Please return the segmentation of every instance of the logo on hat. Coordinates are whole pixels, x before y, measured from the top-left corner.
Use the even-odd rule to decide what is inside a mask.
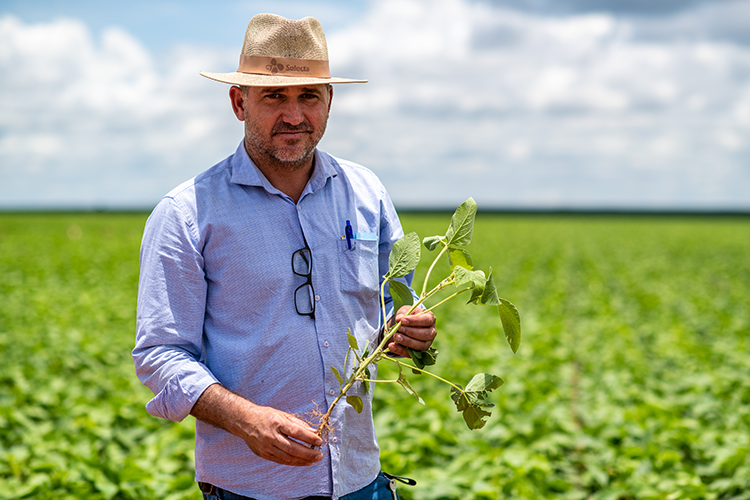
[[[267,70],[272,72],[274,74],[284,70],[284,65],[279,63],[278,64],[275,58],[271,60],[271,64],[267,66],[266,67]]]

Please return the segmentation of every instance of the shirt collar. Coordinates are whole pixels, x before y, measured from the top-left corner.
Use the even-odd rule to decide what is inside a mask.
[[[250,158],[244,146],[244,140],[240,142],[235,153],[230,160],[231,174],[231,182],[235,184],[262,187],[271,193],[280,194],[279,190],[273,187],[263,174]],[[328,178],[337,176],[337,172],[329,155],[323,154],[316,148],[314,153],[315,157],[315,169],[301,196],[302,198],[307,194],[313,193],[324,186]]]

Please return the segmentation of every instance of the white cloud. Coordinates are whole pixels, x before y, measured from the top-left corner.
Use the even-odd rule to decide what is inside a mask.
[[[98,206],[145,205],[153,203],[172,185],[206,168],[239,140],[241,128],[232,136],[227,129],[229,110],[226,99],[211,91],[197,74],[199,69],[230,64],[227,54],[178,47],[161,62],[123,29],[112,28],[103,32],[100,40],[94,40],[88,28],[78,20],[62,19],[49,23],[29,25],[10,15],[0,19],[0,68],[4,76],[0,83],[0,201],[5,206],[21,204]],[[215,111],[222,105],[226,112],[224,116]]]
[[[600,14],[545,17],[463,0],[384,0],[372,3],[366,15],[328,35],[332,72],[337,76],[370,78],[370,84],[336,86],[333,115],[322,148],[373,168],[385,182],[398,206],[452,205],[472,195],[484,206],[658,206],[750,207],[750,46],[727,39],[647,36],[653,19]],[[0,99],[0,204],[59,202],[92,204],[149,204],[174,185],[231,153],[242,133],[228,106],[226,86],[198,77],[198,70],[225,71],[236,65],[236,48],[219,51],[184,45],[157,57],[123,29],[110,29],[96,39],[83,23],[71,19],[32,25],[6,15],[0,23]],[[705,6],[658,18],[676,34],[708,21],[707,33],[726,21],[739,33],[738,20],[726,13],[743,12],[750,2],[727,2],[716,12]]]
[[[601,111],[640,108],[644,106],[683,106],[681,96],[735,84],[728,73],[739,69],[750,72],[750,50],[722,43],[644,42],[635,40],[632,35],[634,21],[620,20],[608,15],[588,15],[560,18],[544,18],[457,0],[440,0],[430,3],[419,0],[387,0],[374,4],[373,11],[363,22],[331,37],[332,57],[338,67],[351,71],[368,73],[377,88],[372,94],[389,109],[397,102],[403,107],[422,106],[432,108],[445,106],[463,111],[494,110],[578,110]],[[401,6],[408,13],[400,19],[393,12]],[[351,109],[360,114],[361,105]]]
[[[564,205],[669,206],[750,206],[750,173],[746,167],[750,153],[747,87],[750,82],[750,47],[705,39],[652,40],[635,37],[643,20],[602,14],[561,17],[544,17],[457,0],[421,1],[389,0],[373,4],[373,10],[363,22],[331,37],[331,47],[344,47],[339,58],[346,63],[341,71],[372,79],[369,85],[349,90],[336,104],[348,127],[362,119],[373,132],[373,146],[362,140],[349,143],[344,135],[331,144],[373,166],[388,181],[393,197],[402,204],[457,202],[475,190],[486,204],[499,205],[560,203]],[[394,19],[393,10],[405,4],[409,23]],[[404,182],[418,179],[431,193],[423,195]],[[413,40],[435,41],[431,52]],[[435,29],[452,25],[436,37]],[[475,177],[464,175],[468,171],[484,173]]]

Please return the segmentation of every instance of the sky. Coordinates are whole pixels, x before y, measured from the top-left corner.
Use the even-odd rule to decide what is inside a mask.
[[[247,23],[257,13],[270,12],[296,19],[310,15],[319,19],[326,32],[332,75],[368,79],[370,83],[335,85],[333,107],[321,149],[371,168],[385,184],[397,208],[453,208],[471,195],[483,209],[713,210],[750,210],[750,0],[533,0],[213,1],[131,0],[127,2],[68,0],[0,0],[0,209],[151,209],[167,191],[235,152],[244,130],[232,113],[228,97],[229,86],[200,77],[199,71],[230,72],[236,69]]]

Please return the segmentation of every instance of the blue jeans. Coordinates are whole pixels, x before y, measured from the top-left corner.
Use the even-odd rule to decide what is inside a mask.
[[[381,471],[374,481],[367,486],[353,493],[344,496],[339,500],[397,500],[398,498],[395,492],[390,489],[390,481],[384,477]],[[217,487],[214,494],[203,493],[204,500],[254,500],[248,497],[229,492]],[[305,498],[311,500],[330,500],[330,497],[313,496]]]

